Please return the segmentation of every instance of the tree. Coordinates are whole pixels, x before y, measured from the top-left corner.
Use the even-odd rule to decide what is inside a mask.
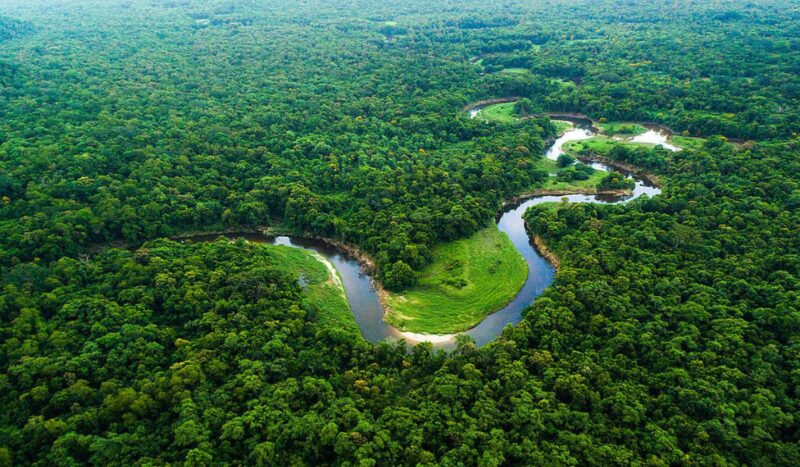
[[[524,117],[529,115],[534,112],[534,107],[533,103],[530,99],[526,98],[522,98],[515,102],[514,107],[514,114],[520,117]]]
[[[558,157],[556,162],[557,166],[563,168],[571,165],[575,163],[576,161],[577,160],[573,157],[565,153],[561,153]]]
[[[386,268],[383,279],[383,283],[387,290],[398,291],[405,289],[413,285],[415,281],[415,274],[409,265],[401,260],[399,260]]]

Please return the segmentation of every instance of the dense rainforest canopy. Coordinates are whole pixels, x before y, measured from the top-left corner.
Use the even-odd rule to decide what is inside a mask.
[[[480,464],[651,465],[696,464],[797,465],[800,461],[800,6],[795,0],[714,2],[700,1],[382,1],[4,0],[0,10],[0,465],[101,464]],[[190,232],[245,231],[261,226],[344,241],[372,254],[387,288],[409,288],[437,244],[467,237],[490,224],[504,200],[537,187],[549,176],[535,164],[558,129],[542,116],[509,124],[470,119],[462,110],[472,101],[511,96],[525,98],[520,114],[575,111],[599,119],[658,122],[688,136],[709,137],[699,148],[679,151],[616,148],[608,156],[658,173],[664,194],[614,206],[560,204],[530,209],[526,223],[561,259],[556,283],[531,305],[523,322],[481,349],[464,338],[453,353],[434,352],[429,345],[369,344],[351,329],[325,325],[295,276],[268,249],[244,242],[181,243],[162,239]],[[608,188],[624,188],[626,181],[609,176]]]

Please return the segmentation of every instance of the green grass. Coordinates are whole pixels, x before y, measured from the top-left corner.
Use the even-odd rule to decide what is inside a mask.
[[[608,122],[598,124],[601,130],[604,134],[612,136],[615,135],[631,137],[645,133],[648,129],[641,125],[641,124],[629,122]]]
[[[496,104],[485,107],[478,112],[477,117],[488,121],[492,121],[504,123],[512,123],[517,121],[518,119],[514,112],[514,102]]]
[[[586,180],[575,180],[568,182],[557,181],[556,177],[550,177],[544,184],[534,187],[535,189],[556,190],[583,189],[595,189],[597,185],[607,173],[602,171],[597,170]],[[555,161],[541,157],[536,163],[537,167],[550,173],[556,173],[559,169]]]
[[[334,278],[325,264],[320,261],[321,256],[307,250],[285,246],[266,244],[262,246],[269,250],[275,266],[299,278],[304,285],[304,292],[308,303],[318,311],[319,322],[321,326],[343,329],[360,335],[360,331],[349,307],[338,272]]]
[[[401,293],[389,293],[387,299],[390,310],[386,320],[403,331],[437,334],[448,334],[466,330],[476,325],[485,317],[510,302],[523,286],[527,276],[527,264],[506,235],[491,225],[468,238],[439,245],[433,249],[434,262],[420,272],[417,285]]]
[[[556,84],[561,85],[562,89],[567,88],[573,88],[577,87],[575,83],[572,81],[561,79],[551,79],[550,82]]]
[[[578,141],[572,141],[565,144],[563,146],[564,151],[572,155],[576,155],[586,148],[597,154],[602,155],[608,155],[615,145],[625,145],[633,147],[638,147],[645,146],[654,147],[654,145],[647,143],[633,143],[621,141],[617,141],[609,137],[603,136],[595,136],[589,139]]]
[[[684,149],[697,150],[702,149],[704,144],[705,144],[706,138],[689,137],[674,135],[669,138],[668,142],[676,146]]]
[[[500,73],[509,74],[518,74],[516,75],[530,74],[530,70],[523,68],[506,68],[502,70],[501,69]]]
[[[619,142],[605,136],[593,136],[595,137],[580,141],[572,141],[568,142],[562,146],[563,150],[568,153],[574,155],[585,149],[589,149],[594,152],[603,155],[608,154],[615,145],[619,143]]]
[[[556,126],[557,130],[559,136],[564,134],[565,132],[570,130],[574,127],[573,123],[569,122],[570,121],[556,120],[552,120],[552,123]]]

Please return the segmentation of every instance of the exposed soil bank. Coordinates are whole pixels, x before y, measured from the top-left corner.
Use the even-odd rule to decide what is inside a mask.
[[[544,241],[540,236],[536,235],[532,235],[531,238],[534,246],[541,256],[543,256],[548,262],[554,266],[557,273],[560,269],[560,262],[558,258],[547,246]],[[527,231],[527,224],[526,229]]]

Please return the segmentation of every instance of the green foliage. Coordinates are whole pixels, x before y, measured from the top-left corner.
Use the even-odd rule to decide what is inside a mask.
[[[556,161],[557,166],[560,168],[564,168],[573,164],[576,162],[576,159],[568,154],[564,153],[559,155]]]
[[[347,302],[338,272],[330,270],[331,265],[321,256],[302,249],[284,246],[268,245],[260,245],[269,252],[271,261],[281,269],[293,277],[298,277],[303,290],[304,297],[316,313],[318,321],[322,327],[347,331],[357,336],[361,334]]]
[[[800,32],[795,1],[653,2],[582,1],[566,9],[560,2],[401,2],[158,1],[39,2],[4,0],[0,22],[0,455],[0,465],[159,465],[165,464],[342,465],[680,465],[798,465],[800,224],[800,75],[797,55]],[[468,239],[494,218],[504,199],[534,188],[595,186],[606,173],[564,183],[546,177],[558,168],[540,156],[557,129],[548,119],[519,120],[511,104],[491,110],[511,125],[464,117],[460,109],[477,100],[515,96],[529,99],[532,109],[583,113],[597,119],[662,123],[683,135],[671,141],[690,150],[677,152],[592,140],[580,147],[657,172],[665,182],[663,195],[618,206],[549,204],[527,212],[526,223],[559,257],[561,265],[555,284],[537,299],[523,321],[480,350],[463,337],[452,354],[434,353],[429,346],[371,345],[346,329],[340,291],[327,286],[317,260],[244,243],[179,244],[154,238],[195,230],[247,229],[269,225],[343,240],[375,255],[380,272],[402,287],[435,264],[451,268],[435,286],[458,293],[472,290],[465,262],[437,262],[434,250]],[[301,286],[298,268],[307,261],[316,284]],[[737,148],[716,135],[760,140]],[[144,244],[132,251],[107,246]]]
[[[557,120],[553,120],[552,122],[557,129],[558,134],[560,135],[573,128],[574,124],[570,122],[566,121]]]
[[[513,109],[516,116],[520,117],[524,117],[529,115],[533,113],[535,109],[531,100],[527,98],[522,98],[514,103]]]
[[[617,172],[610,172],[603,177],[596,187],[600,190],[609,190],[632,189],[635,187],[635,183],[633,179],[629,178],[622,174]]]
[[[24,36],[32,32],[32,26],[28,23],[3,16],[0,16],[0,43],[12,39]]]
[[[536,165],[545,176],[538,180],[536,180],[531,184],[530,188],[534,190],[542,189],[547,190],[572,191],[579,190],[589,192],[595,189],[597,185],[607,173],[597,170],[593,170],[587,179],[579,180],[575,179],[567,180],[563,180],[559,179],[558,174],[561,170],[558,166],[556,161],[544,158],[537,161]],[[554,174],[554,176],[549,176],[549,174]]]
[[[501,308],[511,301],[522,287],[527,276],[527,265],[507,236],[492,225],[465,239],[438,245],[432,251],[433,261],[420,272],[416,286],[398,293],[390,293],[386,300],[390,308],[386,320],[402,330],[425,333],[446,334],[466,330],[476,325],[487,315]]]
[[[705,141],[705,138],[690,137],[673,135],[669,139],[670,144],[672,144],[683,149],[690,149],[697,150],[702,149],[703,145]]]
[[[628,390],[610,391],[610,399],[633,397],[613,410],[632,424],[619,430],[637,432],[645,416],[632,407],[649,407],[660,417],[662,455],[667,457],[708,448],[708,443],[727,447],[715,453],[733,463],[755,456],[769,456],[775,464],[794,464],[799,453],[784,443],[792,438],[798,406],[786,384],[795,368],[793,342],[800,326],[795,304],[800,266],[797,255],[784,253],[799,248],[800,211],[787,205],[787,194],[797,186],[800,148],[796,143],[764,144],[745,151],[724,143],[707,145],[701,152],[657,153],[670,179],[663,195],[622,206],[569,205],[532,209],[524,216],[531,231],[543,237],[560,258],[561,269],[554,286],[536,301],[529,315],[531,347],[555,356],[569,354],[575,363],[585,359],[616,374],[615,380],[647,389],[635,396]],[[567,372],[553,378],[558,399],[582,412],[601,402],[604,392],[618,383],[599,383],[606,388],[594,393],[583,379]],[[714,419],[729,423],[712,439],[683,438],[679,433],[706,431]],[[683,396],[702,393],[708,405],[698,406]],[[553,336],[573,335],[574,339],[552,341]],[[750,415],[744,419],[735,416],[740,410]],[[762,435],[757,442],[751,435],[756,431]]]
[[[621,146],[627,144],[625,143],[618,142],[609,137],[601,135],[597,135],[585,140],[567,142],[563,146],[563,150],[570,154],[590,154],[606,155],[616,146]]]
[[[329,51],[339,49],[344,54],[337,59],[308,41],[294,40],[304,29],[289,17],[323,15],[316,6],[272,15],[259,7],[239,5],[231,10],[188,4],[151,8],[147,2],[133,2],[129,9],[103,4],[81,19],[77,38],[102,30],[107,48],[101,55],[87,41],[70,39],[72,33],[44,27],[24,42],[11,40],[1,61],[15,67],[13,93],[3,93],[0,109],[0,196],[8,199],[0,207],[0,265],[36,260],[52,261],[112,241],[135,245],[149,239],[191,231],[213,231],[280,224],[299,233],[337,238],[359,246],[377,258],[379,270],[400,260],[418,269],[423,267],[433,244],[471,234],[490,219],[502,200],[529,186],[533,161],[556,130],[542,119],[501,130],[462,118],[456,111],[469,100],[459,90],[476,86],[459,65],[433,55],[426,59],[374,42],[371,30],[341,35],[338,21],[326,21],[318,36],[339,35],[335,42],[322,39]],[[36,52],[62,40],[70,43],[69,53],[48,55]],[[30,18],[49,14],[21,4],[14,9]],[[128,19],[137,11],[147,11],[148,25]],[[375,76],[390,86],[366,92]],[[143,87],[159,89],[157,95],[142,92]],[[353,59],[358,65],[341,67],[341,62]],[[73,12],[67,4],[57,11]]]
[[[245,435],[234,427],[247,402],[294,372],[304,358],[319,365],[324,361],[311,352],[298,359],[297,352],[315,339],[360,345],[361,340],[337,328],[327,330],[315,324],[320,310],[305,298],[296,274],[287,273],[300,267],[311,285],[326,275],[325,266],[302,250],[222,240],[189,246],[167,241],[150,242],[135,252],[111,249],[83,261],[64,258],[49,267],[22,264],[4,274],[2,306],[3,407],[9,409],[3,417],[4,427],[15,426],[20,430],[16,436],[0,435],[0,442],[17,466],[45,458],[106,464],[130,464],[147,457],[159,463],[217,458]]]
[[[602,132],[607,135],[617,135],[629,137],[638,135],[646,132],[647,128],[639,124],[628,122],[607,122],[599,124],[599,125]]]
[[[479,119],[492,122],[505,123],[512,123],[517,122],[520,115],[517,110],[517,103],[513,102],[503,103],[490,105],[479,110],[477,117]]]
[[[581,163],[576,163],[578,164],[569,165],[558,170],[556,179],[560,182],[568,182],[584,180],[588,180],[596,171],[588,165]],[[560,155],[559,159],[561,159]]]
[[[411,286],[415,283],[415,275],[410,266],[401,260],[398,261],[384,269],[383,283],[387,290],[393,291],[397,291],[405,289]]]

